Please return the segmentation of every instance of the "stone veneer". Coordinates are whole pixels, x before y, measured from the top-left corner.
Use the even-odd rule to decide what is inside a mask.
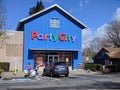
[[[10,64],[9,71],[14,71],[15,69],[15,60],[16,62],[16,69],[17,67],[18,71],[22,71],[23,56],[23,32],[21,31],[13,31],[7,30],[9,31],[6,31],[7,38],[6,38],[4,43],[3,44],[1,48],[0,46],[0,62],[9,62]],[[17,57],[18,60],[16,60]]]

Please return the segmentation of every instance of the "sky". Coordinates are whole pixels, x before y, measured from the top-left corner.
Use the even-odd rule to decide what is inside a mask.
[[[83,30],[82,37],[85,44],[91,37],[92,36],[99,35],[99,34],[103,28],[104,29],[107,25],[107,23],[111,22],[114,19],[119,19],[120,21],[120,0],[42,0],[43,4],[45,7],[46,8],[54,4],[58,4],[60,6],[69,13],[87,26],[87,29],[85,30]],[[3,0],[3,3],[6,8],[7,16],[7,24],[10,30],[15,30],[19,21],[20,20],[28,16],[29,8],[30,8],[36,5],[37,0]]]

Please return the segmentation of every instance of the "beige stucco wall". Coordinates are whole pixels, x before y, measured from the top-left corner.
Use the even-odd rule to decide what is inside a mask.
[[[15,62],[16,64],[16,68],[20,71],[22,71],[23,55],[23,32],[21,31],[7,31],[6,34],[7,34],[7,38],[5,39],[5,43],[4,44],[0,49],[0,62],[10,62],[10,66],[9,69],[10,71],[14,71],[15,69]],[[16,62],[16,57],[18,59]]]

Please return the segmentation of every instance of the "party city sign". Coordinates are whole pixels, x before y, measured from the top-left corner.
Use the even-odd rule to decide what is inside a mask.
[[[40,34],[36,31],[32,31],[31,36],[33,41],[36,37],[38,40],[45,40],[45,42],[48,38],[49,41],[54,41],[55,43],[58,39],[59,40],[63,42],[66,41],[70,41],[75,42],[76,38],[76,35],[73,35],[67,34],[63,32],[62,32],[58,34],[48,33],[50,34]]]

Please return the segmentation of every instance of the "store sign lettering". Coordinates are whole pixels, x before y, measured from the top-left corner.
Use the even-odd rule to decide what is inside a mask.
[[[52,34],[54,33],[46,34],[40,34],[36,31],[32,31],[31,38],[32,36],[32,40],[34,40],[36,38],[39,40],[45,40],[49,39],[51,42],[53,40],[55,43],[57,40],[64,41],[62,42],[66,41],[70,41],[75,42],[76,36],[77,35],[73,35],[67,34],[63,32],[62,32],[58,34]]]

